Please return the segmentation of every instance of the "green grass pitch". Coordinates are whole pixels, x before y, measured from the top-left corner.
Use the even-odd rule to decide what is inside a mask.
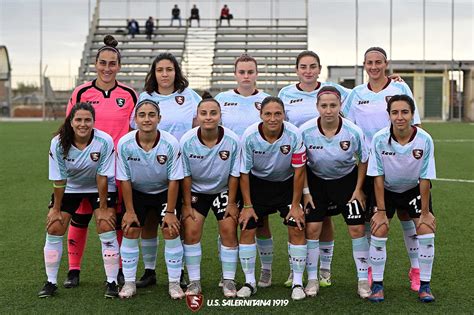
[[[315,313],[319,312],[348,313],[472,313],[474,309],[473,287],[474,259],[472,231],[474,195],[474,182],[451,182],[433,181],[433,202],[438,224],[436,239],[436,255],[432,283],[433,292],[437,299],[435,303],[425,305],[418,302],[416,293],[410,291],[407,275],[409,264],[398,219],[393,219],[388,245],[388,259],[385,277],[385,288],[386,302],[377,305],[359,299],[356,293],[356,280],[350,242],[344,222],[340,217],[335,218],[336,232],[336,243],[333,264],[333,286],[322,289],[317,297],[297,302],[290,301],[290,290],[282,286],[288,274],[286,231],[277,215],[272,217],[271,224],[274,237],[275,251],[273,273],[273,287],[266,289],[260,289],[254,299],[272,300],[283,299],[289,300],[288,306],[260,307],[218,307],[206,305],[216,299],[223,303],[222,291],[217,287],[220,271],[216,248],[216,221],[211,213],[208,218],[203,238],[202,279],[204,304],[199,313]],[[43,252],[47,206],[52,189],[47,172],[49,142],[59,122],[35,123],[14,123],[0,122],[0,152],[0,289],[0,312],[5,313],[120,313],[126,312],[190,314],[184,301],[171,301],[167,294],[167,280],[163,257],[163,243],[160,238],[158,265],[158,285],[150,289],[139,290],[137,296],[130,300],[105,300],[103,282],[105,277],[100,254],[100,245],[94,227],[89,228],[89,239],[83,262],[80,287],[66,290],[61,285],[55,298],[40,299],[36,296],[45,279]],[[423,125],[434,137],[438,178],[474,180],[474,124],[427,123]],[[59,284],[63,281],[67,272],[67,252],[65,248],[59,275]],[[243,275],[239,264],[237,275],[238,282],[243,283]],[[449,142],[453,139],[470,139],[463,142]],[[142,273],[141,262],[138,275]]]

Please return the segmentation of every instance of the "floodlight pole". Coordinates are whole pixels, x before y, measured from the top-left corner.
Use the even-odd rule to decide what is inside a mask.
[[[389,29],[390,27],[389,36],[389,58],[390,62],[389,64],[390,74],[394,73],[393,72],[393,63],[391,62],[393,58],[392,57],[392,44],[393,26],[393,0],[390,0],[390,22]]]
[[[43,51],[43,0],[40,0],[39,15],[39,29],[40,43],[39,70],[39,87],[42,94],[43,101],[42,102],[42,120],[45,120],[46,116],[45,117],[46,112],[45,107],[45,95],[43,85],[43,71],[42,67]]]
[[[355,0],[355,71],[354,69],[355,75],[355,85],[357,85],[363,82],[358,82],[358,0]]]
[[[450,120],[454,120],[454,116],[455,98],[456,94],[454,82],[454,0],[451,0],[451,68],[450,89],[450,99],[451,107],[450,116]],[[459,118],[461,117],[459,112]]]

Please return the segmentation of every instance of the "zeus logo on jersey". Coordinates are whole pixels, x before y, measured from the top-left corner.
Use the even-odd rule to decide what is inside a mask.
[[[358,100],[358,105],[369,104],[369,101],[367,100],[360,100],[359,102]]]
[[[287,155],[290,151],[291,150],[291,146],[289,145],[282,145],[281,147],[280,145],[280,150],[283,154]]]
[[[289,104],[298,103],[298,102],[302,102],[304,100],[301,98],[299,99],[294,99],[290,100]]]
[[[97,162],[99,160],[100,156],[100,152],[92,152],[91,154],[90,152],[90,157],[92,161]]]
[[[265,154],[265,151],[261,151],[253,150],[253,153],[258,155],[261,154],[261,155]]]
[[[383,155],[394,156],[395,154],[395,152],[384,151],[384,150],[380,153]]]
[[[166,163],[167,159],[167,156],[165,155],[157,155],[157,160],[161,165],[162,163],[162,165]]]
[[[230,152],[226,150],[224,151],[220,151],[219,154],[220,158],[225,161],[226,160],[229,158]]]
[[[189,158],[202,159],[204,159],[204,156],[197,155],[193,154],[191,154],[190,153]]]
[[[414,158],[417,159],[421,159],[423,155],[423,150],[419,149],[414,149],[412,152]]]
[[[345,151],[347,151],[350,147],[350,141],[341,141],[340,144],[341,149]]]
[[[323,146],[309,145],[308,148],[310,150],[314,150],[323,149]]]
[[[123,107],[125,104],[125,99],[123,98],[118,98],[116,99],[116,103],[119,107]]]
[[[63,160],[67,161],[68,162],[75,162],[75,159],[71,158],[64,157]]]
[[[178,105],[180,105],[184,104],[185,100],[185,97],[183,96],[175,96],[175,100]]]
[[[234,102],[224,102],[223,106],[238,106],[238,103]]]
[[[140,158],[136,157],[129,156],[128,158],[127,156],[127,161],[140,161]]]

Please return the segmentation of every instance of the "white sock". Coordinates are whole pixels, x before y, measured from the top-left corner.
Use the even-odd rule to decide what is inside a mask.
[[[120,249],[120,254],[122,262],[122,267],[125,281],[130,282],[136,282],[136,275],[139,257],[139,248],[138,239],[130,239],[123,236],[122,243]]]
[[[319,250],[319,240],[315,240],[307,239],[307,253],[306,268],[308,276],[308,280],[316,280],[318,277],[318,263],[320,251]]]
[[[120,260],[119,252],[119,248],[116,233],[116,231],[111,231],[99,234],[101,242],[102,248],[102,253],[105,271],[108,283],[117,282],[117,276],[119,268],[119,258]]]
[[[367,238],[365,236],[356,239],[352,239],[353,256],[355,263],[357,271],[358,280],[368,280],[369,255],[369,244]]]
[[[407,221],[400,221],[402,227],[405,244],[408,255],[410,260],[411,268],[419,268],[418,255],[419,243],[417,237],[415,223],[411,220]]]
[[[386,246],[387,238],[382,238],[371,235],[371,240],[369,252],[369,263],[372,269],[372,275],[373,281],[383,281],[384,272],[387,255],[386,254]]]
[[[320,269],[331,270],[331,265],[333,256],[334,248],[334,241],[324,242],[320,242],[319,246],[320,254]]]
[[[60,263],[62,255],[63,245],[63,236],[59,236],[47,234],[44,249],[44,254],[45,268],[48,280],[47,281],[57,285],[57,277]]]
[[[190,281],[200,281],[200,269],[202,254],[201,247],[201,243],[200,242],[190,245],[184,244],[184,254],[186,267],[188,272],[188,276]]]
[[[273,255],[273,239],[272,237],[268,238],[258,238],[257,236],[256,240],[257,248],[259,253],[261,264],[261,268],[263,269],[270,270],[272,269]]]
[[[236,272],[238,260],[238,247],[229,247],[222,245],[221,248],[220,254],[220,258],[222,266],[222,271],[223,279],[234,280]]]
[[[256,285],[255,274],[256,248],[256,244],[239,244],[239,255],[242,268],[246,278],[245,282],[254,285]]]
[[[435,251],[434,241],[435,235],[434,233],[429,233],[431,234],[418,235],[418,239],[420,244],[419,251],[420,280],[421,281],[428,282],[431,280],[432,268],[434,259]]]
[[[141,246],[142,256],[144,264],[145,269],[148,269],[155,270],[156,266],[157,255],[157,251],[159,243],[159,241],[158,237],[154,237],[156,238],[146,239],[141,239]]]
[[[167,269],[169,282],[179,282],[180,280],[181,270],[183,258],[183,245],[179,236],[174,239],[169,240],[165,239],[165,258]]]
[[[298,285],[304,285],[302,280],[304,271],[306,265],[307,249],[307,245],[298,245],[290,244],[290,251],[292,259],[293,277],[293,286]]]

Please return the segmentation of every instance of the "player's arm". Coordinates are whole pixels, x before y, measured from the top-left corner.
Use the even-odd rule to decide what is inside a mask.
[[[417,224],[417,228],[425,230],[426,226],[432,231],[422,231],[427,233],[422,233],[422,234],[433,233],[436,231],[436,220],[434,216],[430,211],[429,207],[430,189],[430,180],[426,179],[420,179],[420,184],[421,206],[421,214]]]
[[[116,223],[115,214],[109,211],[107,206],[108,192],[108,178],[107,176],[96,174],[96,180],[98,189],[99,201],[99,209],[97,209],[96,216],[97,223],[104,220],[114,231],[116,227]]]
[[[228,189],[229,187],[228,194],[228,202],[225,213],[224,218],[226,218],[230,216],[237,224],[238,221],[238,217],[239,213],[238,208],[236,203],[237,195],[237,191],[239,184],[239,178],[231,175],[229,176],[228,185]]]
[[[295,172],[293,180],[293,195],[291,207],[289,212],[285,220],[292,218],[294,219],[299,229],[302,230],[304,227],[304,221],[305,219],[303,210],[300,203],[304,184],[306,175],[304,164],[303,166],[295,168]]]
[[[140,228],[140,224],[135,211],[133,203],[133,197],[131,181],[129,180],[121,180],[120,184],[122,191],[122,196],[124,205],[126,210],[122,220],[122,229],[125,235],[127,236],[129,229],[134,222]]]
[[[377,209],[373,215],[371,221],[371,234],[377,236],[376,233],[384,224],[388,230],[389,222],[386,213],[385,203],[384,196],[384,175],[374,177],[374,187],[375,195],[376,199]]]
[[[46,228],[48,229],[54,222],[59,221],[63,226],[64,222],[61,212],[61,206],[66,186],[67,180],[53,180],[53,206],[49,211],[47,217],[47,222]]]
[[[192,207],[192,199],[191,192],[192,180],[191,176],[185,176],[181,183],[181,187],[183,196],[182,217],[183,222],[187,217],[191,217],[192,221],[196,221],[194,210]]]
[[[368,162],[362,163],[361,161],[358,165],[358,173],[356,186],[352,196],[349,202],[356,200],[362,205],[363,209],[365,209],[366,203],[365,205],[366,197],[363,191],[363,187],[366,176],[368,166]]]
[[[309,205],[314,209],[315,207],[314,202],[311,195],[309,188],[307,172],[305,172],[303,189],[302,192],[303,193],[304,207],[305,211],[307,210],[307,206]]]
[[[176,202],[178,194],[179,188],[179,180],[171,180],[168,182],[167,203],[167,207],[165,216],[163,219],[163,228],[169,227],[171,235],[180,235],[180,223],[175,214]]]
[[[241,172],[240,182],[240,186],[242,194],[243,202],[244,202],[242,210],[239,217],[239,223],[242,224],[242,231],[246,228],[248,221],[253,217],[257,222],[258,218],[255,212],[250,195],[250,188],[249,175]]]

